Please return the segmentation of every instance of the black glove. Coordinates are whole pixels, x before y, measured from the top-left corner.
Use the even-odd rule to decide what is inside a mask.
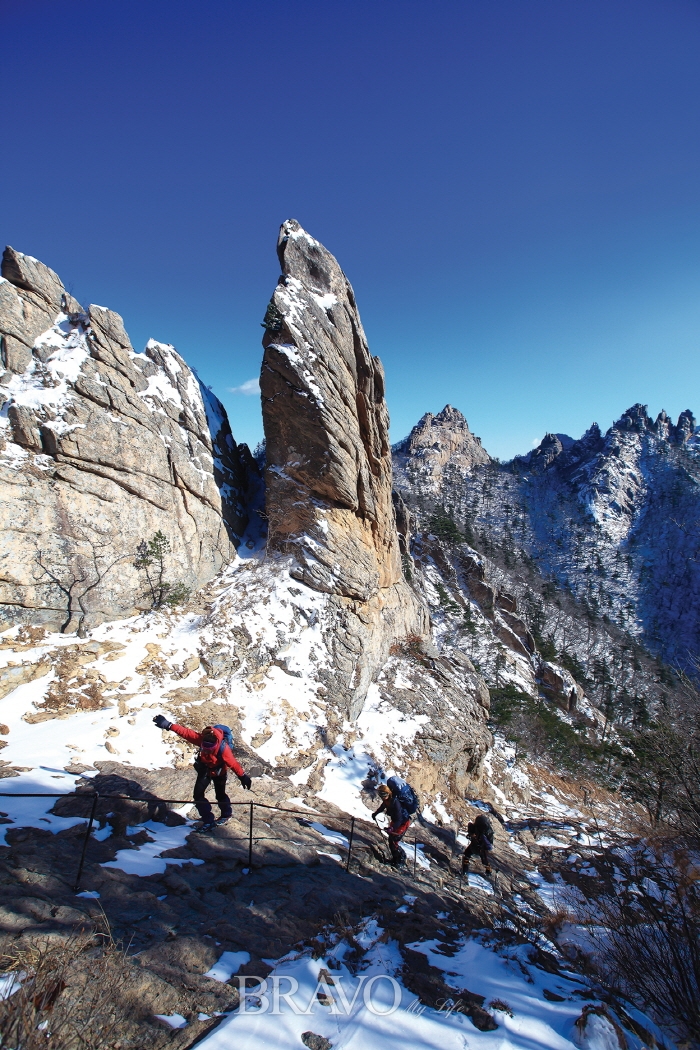
[[[159,714],[154,717],[153,721],[160,729],[165,730],[170,730],[173,724],[167,720],[164,716]]]
[[[242,787],[247,790],[251,790],[251,780],[250,776],[244,773],[243,775],[238,778],[240,782]]]

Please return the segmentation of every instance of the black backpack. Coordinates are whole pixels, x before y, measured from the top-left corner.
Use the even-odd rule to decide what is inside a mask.
[[[387,785],[399,800],[408,817],[414,815],[417,811],[419,807],[419,800],[417,795],[411,786],[399,777],[394,776],[387,779]]]
[[[483,814],[479,814],[474,821],[474,826],[479,835],[484,836],[492,845],[494,838],[494,830],[488,817]]]

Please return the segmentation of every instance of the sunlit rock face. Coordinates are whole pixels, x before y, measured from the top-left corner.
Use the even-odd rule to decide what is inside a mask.
[[[269,550],[293,556],[293,574],[307,585],[336,597],[338,617],[337,647],[338,689],[347,696],[348,712],[360,710],[369,683],[386,658],[391,642],[411,634],[425,635],[428,627],[427,613],[403,578],[392,494],[392,467],[382,363],[370,354],[351,285],[333,256],[293,219],[281,225],[277,251],[283,271],[265,315],[264,356],[260,380],[267,453],[266,482]]]
[[[0,378],[0,622],[31,621],[63,626],[70,611],[67,590],[72,589],[73,630],[79,617],[93,623],[127,615],[148,604],[147,583],[133,564],[136,546],[160,530],[169,541],[168,578],[194,590],[206,582],[232,557],[246,523],[244,448],[235,445],[224,408],[171,346],[150,340],[142,354],[134,351],[119,314],[94,304],[84,310],[66,291],[57,275],[39,261],[7,247],[3,257],[0,287],[0,333],[3,369]]]

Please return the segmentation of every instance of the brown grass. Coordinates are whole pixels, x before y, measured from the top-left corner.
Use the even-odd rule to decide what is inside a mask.
[[[10,948],[0,959],[0,968],[6,972],[17,973],[21,988],[0,1002],[0,1041],[2,1046],[19,1047],[23,1050],[109,1050],[117,1045],[117,1035],[127,1019],[127,1008],[121,994],[129,980],[130,965],[123,949],[115,943],[108,932],[95,935],[76,933],[65,939],[48,938]]]

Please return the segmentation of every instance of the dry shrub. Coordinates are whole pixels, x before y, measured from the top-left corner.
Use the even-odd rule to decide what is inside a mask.
[[[114,942],[110,934],[87,935],[76,933],[66,939],[45,939],[12,948],[0,958],[0,966],[4,971],[17,974],[21,982],[20,988],[0,1002],[0,1046],[24,1050],[97,1050],[117,1047],[119,1030],[127,1019],[122,993],[129,979],[129,964],[125,951]]]
[[[604,981],[654,1016],[659,1023],[667,1025],[676,1038],[696,1044],[700,1041],[700,888],[695,867],[684,852],[667,850],[666,854],[654,856],[648,851],[639,854],[630,862],[616,860],[626,879],[626,888],[601,895],[581,910],[579,917],[588,927],[596,947],[596,956],[593,961]]]
[[[46,629],[40,626],[35,626],[23,625],[19,630],[16,636],[2,639],[0,642],[0,649],[12,649],[18,652],[36,647],[47,637],[47,633]]]
[[[73,679],[70,685],[55,679],[50,685],[44,701],[36,705],[39,710],[63,711],[94,711],[99,710],[109,705],[103,695],[99,683],[83,678]]]
[[[423,639],[417,635],[408,635],[404,639],[394,642],[391,646],[389,652],[390,656],[402,656],[423,663],[425,658],[424,645]]]

